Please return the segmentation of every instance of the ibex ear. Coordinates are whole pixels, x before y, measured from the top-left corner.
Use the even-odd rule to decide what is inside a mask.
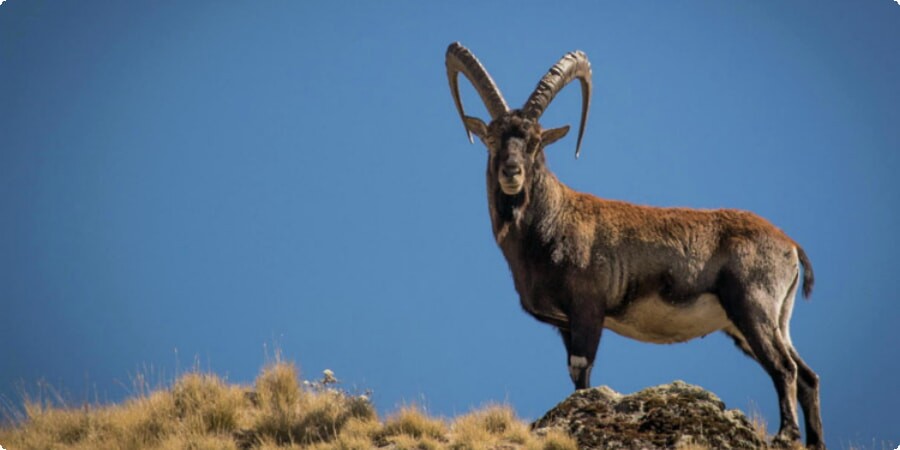
[[[547,146],[557,141],[565,136],[568,132],[570,128],[568,125],[562,127],[550,129],[543,130],[541,134],[541,140],[543,145]]]
[[[467,131],[471,132],[483,140],[487,135],[487,125],[481,120],[477,118],[468,116],[464,116],[463,120],[464,120]],[[470,143],[471,141],[471,135],[470,137]]]

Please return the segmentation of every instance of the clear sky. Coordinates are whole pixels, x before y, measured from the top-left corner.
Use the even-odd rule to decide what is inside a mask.
[[[652,205],[747,209],[767,217],[805,247],[818,278],[811,302],[797,302],[792,325],[794,344],[820,376],[826,438],[833,448],[900,443],[900,363],[897,267],[900,189],[900,6],[894,0],[755,2],[124,2],[9,0],[0,5],[0,395],[15,403],[18,383],[45,379],[75,399],[117,400],[128,394],[129,378],[144,370],[164,380],[199,359],[201,366],[241,383],[252,381],[276,345],[311,378],[330,367],[350,389],[371,389],[380,412],[414,401],[436,414],[455,415],[491,401],[509,401],[525,418],[536,418],[571,392],[563,345],[553,329],[522,312],[506,264],[491,237],[484,181],[486,153],[481,144],[469,145],[449,94],[444,65],[446,45],[459,40],[481,58],[512,106],[521,105],[545,71],[567,51],[581,48],[593,64],[595,93],[580,160],[573,159],[575,132],[548,150],[549,165],[569,186],[607,198]],[[639,343],[605,333],[592,380],[626,393],[679,378],[713,390],[731,407],[759,409],[776,428],[776,394],[767,375],[720,334],[673,347]],[[580,96],[576,84],[563,92],[543,117],[546,127],[578,123]],[[472,114],[488,116],[470,86],[463,82],[464,101]]]

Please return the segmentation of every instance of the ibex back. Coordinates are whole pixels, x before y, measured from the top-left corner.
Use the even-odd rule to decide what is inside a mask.
[[[509,265],[522,307],[538,320],[557,327],[566,347],[569,372],[576,389],[587,388],[602,330],[607,327],[617,333],[643,342],[664,343],[682,342],[721,330],[770,374],[778,394],[781,418],[776,444],[788,444],[800,438],[795,402],[797,398],[804,411],[808,447],[824,448],[820,414],[818,377],[793,348],[789,333],[789,323],[802,269],[803,295],[809,296],[814,282],[811,264],[802,248],[779,229],[758,216],[745,211],[649,207],[608,200],[573,191],[559,181],[546,165],[544,147],[564,137],[570,127],[543,129],[538,120],[558,92],[577,78],[582,88],[582,110],[575,157],[580,151],[592,90],[590,63],[582,51],[568,53],[546,73],[521,109],[510,110],[494,81],[471,52],[457,42],[447,49],[446,66],[453,99],[470,138],[475,133],[488,148],[487,193],[494,236]],[[458,91],[458,73],[468,77],[491,114],[490,124],[465,115]]]

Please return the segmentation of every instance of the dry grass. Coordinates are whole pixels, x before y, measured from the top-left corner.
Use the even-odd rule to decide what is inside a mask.
[[[530,450],[577,450],[577,444],[575,440],[560,430],[547,430],[541,435],[537,435],[531,432],[528,425],[516,416],[515,412],[507,405],[490,405],[482,409],[456,419],[452,426],[449,448],[456,450],[470,450],[520,448]]]
[[[554,429],[547,432],[541,439],[533,440],[525,446],[527,450],[578,450],[577,442],[567,434],[561,430]]]
[[[749,419],[752,427],[756,433],[757,437],[764,441],[768,442],[769,438],[768,433],[768,425],[766,420],[758,406],[754,403],[751,403],[749,410]]]
[[[451,421],[429,417],[416,407],[404,407],[381,422],[367,397],[354,395],[335,388],[336,381],[330,371],[319,381],[301,382],[297,368],[293,364],[277,361],[263,368],[253,386],[230,385],[215,375],[194,371],[181,376],[169,387],[151,391],[139,377],[135,396],[121,404],[68,407],[54,394],[48,399],[26,399],[19,414],[6,414],[16,418],[15,425],[0,428],[0,444],[9,450],[50,449],[107,450],[120,449],[197,450],[280,449],[359,450],[383,447],[396,450],[471,449],[575,450],[577,446],[571,437],[554,429],[538,437],[508,406],[489,406]]]
[[[431,439],[433,440],[442,439],[446,436],[448,429],[445,423],[442,419],[429,418],[424,414],[415,406],[411,406],[403,408],[386,420],[381,431],[376,434],[375,441],[392,441],[396,437],[407,437],[415,439]]]

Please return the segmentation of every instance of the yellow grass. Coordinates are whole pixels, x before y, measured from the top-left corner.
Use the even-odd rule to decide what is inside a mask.
[[[398,436],[406,436],[417,439],[423,438],[440,439],[446,435],[447,431],[447,427],[443,420],[430,418],[425,415],[416,406],[409,406],[403,408],[386,420],[382,429],[375,439],[389,439]]]
[[[0,445],[9,450],[49,449],[106,450],[120,449],[197,450],[280,449],[359,450],[383,447],[398,450],[435,450],[442,449],[465,450],[494,449],[574,450],[578,447],[573,439],[561,431],[551,430],[538,437],[508,406],[491,405],[453,420],[430,417],[414,406],[403,407],[380,422],[368,397],[350,394],[335,388],[336,381],[330,371],[319,381],[301,382],[296,365],[277,361],[263,368],[252,386],[229,385],[216,375],[195,371],[182,375],[169,387],[152,391],[139,376],[135,396],[119,404],[70,407],[58,400],[26,399],[19,414],[6,414],[19,417],[16,423],[0,428]]]

